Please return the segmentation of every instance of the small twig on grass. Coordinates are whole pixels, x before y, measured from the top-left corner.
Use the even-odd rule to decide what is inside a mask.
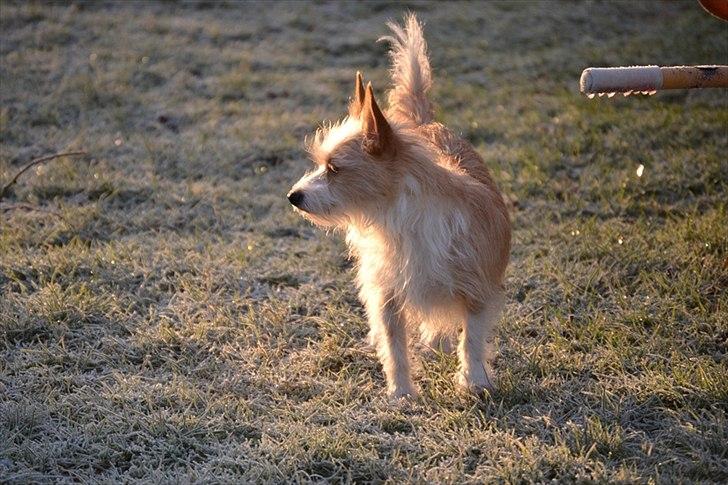
[[[84,151],[72,152],[58,153],[35,159],[30,162],[21,169],[15,175],[0,191],[0,201],[7,196],[11,188],[22,174],[34,166],[54,159],[66,156],[80,156],[88,154]]]

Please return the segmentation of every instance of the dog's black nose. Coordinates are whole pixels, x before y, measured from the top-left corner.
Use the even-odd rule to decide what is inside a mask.
[[[293,191],[288,194],[288,199],[291,204],[299,208],[303,201],[304,197],[304,193],[300,191]]]

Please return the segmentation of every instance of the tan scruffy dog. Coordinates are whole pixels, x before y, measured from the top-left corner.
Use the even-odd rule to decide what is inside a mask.
[[[389,108],[382,113],[375,99],[370,82],[365,89],[357,72],[354,96],[347,117],[333,125],[319,129],[308,148],[317,168],[300,179],[288,194],[289,202],[306,218],[319,226],[344,229],[350,250],[358,262],[358,283],[370,324],[369,340],[376,348],[386,375],[390,397],[415,395],[408,354],[408,333],[418,332],[424,344],[437,348],[459,334],[458,352],[460,363],[457,380],[462,387],[476,392],[493,388],[493,373],[488,363],[493,335],[504,301],[503,279],[510,253],[510,222],[504,201],[483,161],[470,144],[433,119],[433,107],[426,94],[431,86],[431,71],[421,26],[412,14],[402,26],[389,23],[394,35],[386,38],[391,44],[393,89],[388,94]]]

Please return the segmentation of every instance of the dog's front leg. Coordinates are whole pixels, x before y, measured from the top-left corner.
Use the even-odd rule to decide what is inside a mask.
[[[406,322],[400,306],[396,303],[392,297],[375,290],[374,292],[366,295],[366,305],[370,326],[370,339],[375,346],[387,380],[389,397],[398,398],[416,394],[411,378]]]

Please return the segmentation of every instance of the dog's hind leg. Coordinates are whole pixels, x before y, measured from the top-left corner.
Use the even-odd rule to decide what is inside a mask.
[[[485,389],[492,391],[495,387],[494,373],[489,363],[492,358],[492,350],[495,333],[495,328],[499,318],[502,306],[501,301],[493,301],[483,310],[477,313],[468,313],[460,338],[458,353],[460,364],[457,377],[458,384],[465,389],[478,393]]]
[[[365,301],[371,329],[369,336],[370,340],[376,347],[378,356],[382,364],[386,378],[390,397],[397,398],[417,394],[411,379],[410,363],[408,352],[408,339],[405,318],[401,308],[392,298],[388,298],[377,290],[374,294],[368,293]]]

